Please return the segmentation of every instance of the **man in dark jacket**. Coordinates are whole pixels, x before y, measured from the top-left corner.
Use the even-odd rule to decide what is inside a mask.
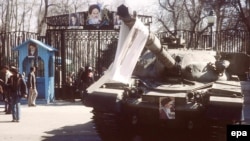
[[[11,67],[10,70],[13,74],[8,80],[8,84],[7,82],[10,92],[10,93],[12,100],[12,118],[13,118],[12,122],[19,122],[20,118],[20,101],[22,97],[27,97],[27,89],[25,81],[22,77],[20,73],[19,75],[17,68],[13,67]]]

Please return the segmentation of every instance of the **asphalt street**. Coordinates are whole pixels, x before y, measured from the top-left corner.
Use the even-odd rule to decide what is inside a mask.
[[[24,99],[21,106],[21,117],[20,122],[12,122],[12,116],[8,114],[5,114],[3,102],[0,102],[0,140],[9,141],[70,141],[101,141],[101,140],[96,133],[91,119],[92,115],[91,110],[93,109],[83,106],[80,101],[73,102],[63,101],[56,101],[52,103],[48,104],[44,104],[37,102],[37,107],[28,107]]]

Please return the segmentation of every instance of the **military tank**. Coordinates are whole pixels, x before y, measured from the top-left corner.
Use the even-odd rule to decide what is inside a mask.
[[[107,141],[158,140],[194,140],[198,136],[204,140],[210,140],[216,136],[214,140],[225,140],[225,128],[227,124],[239,124],[241,121],[243,98],[239,78],[235,75],[230,74],[227,69],[230,65],[230,61],[222,59],[217,52],[172,49],[162,46],[161,41],[152,33],[150,33],[145,47],[146,49],[142,54],[134,70],[129,83],[123,83],[111,81],[107,82],[97,89],[86,95],[83,102],[85,106],[93,107],[93,119],[97,132],[103,141]],[[129,17],[124,20],[125,25],[132,26],[133,18]],[[122,17],[128,17],[120,13]],[[204,137],[209,135],[211,138]]]

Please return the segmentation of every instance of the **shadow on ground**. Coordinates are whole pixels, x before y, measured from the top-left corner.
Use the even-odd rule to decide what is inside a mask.
[[[95,131],[94,127],[92,122],[89,122],[85,124],[80,124],[72,126],[67,126],[57,129],[49,131],[46,132],[47,135],[42,137],[42,141],[102,141],[98,135]],[[135,136],[131,141],[191,141],[189,140],[196,141],[202,141],[200,140],[207,141],[225,141],[225,139],[219,138],[221,139],[216,138],[212,139],[213,138],[208,137],[204,134],[200,134],[200,131],[192,132],[184,132],[176,130],[161,130],[163,131],[156,130],[152,131],[152,130],[149,132],[145,132],[140,135]],[[116,141],[120,141],[120,140],[114,140]],[[120,139],[123,141],[125,140]]]
[[[46,101],[42,99],[37,99],[36,102],[37,105],[44,106],[75,106],[73,105],[78,106],[80,105],[84,106],[81,101],[80,99],[75,99],[74,103],[72,100],[56,100],[52,102],[48,103],[46,103]],[[22,106],[23,105],[27,105],[28,103],[27,99],[23,98],[21,101]]]
[[[96,133],[94,128],[93,127],[93,123],[91,122],[87,122],[89,123],[75,125],[73,126],[67,126],[57,129],[45,132],[47,134],[46,136],[42,136],[42,141],[101,141],[101,140]]]
[[[84,106],[81,101],[82,100],[78,99],[73,102],[69,100],[57,100],[54,102],[48,103],[50,104],[46,104],[43,106]]]

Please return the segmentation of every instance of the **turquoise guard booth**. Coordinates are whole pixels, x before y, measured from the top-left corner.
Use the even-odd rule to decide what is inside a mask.
[[[36,84],[38,93],[38,95],[37,99],[43,99],[47,103],[53,102],[55,100],[54,87],[55,58],[54,56],[56,49],[50,46],[45,44],[42,42],[38,40],[33,39],[29,39],[20,45],[12,49],[15,51],[18,51],[19,56],[18,57],[18,66],[20,73],[24,75],[27,81],[28,72],[29,74],[30,70],[30,67],[35,66],[36,68],[36,74],[37,80]]]

